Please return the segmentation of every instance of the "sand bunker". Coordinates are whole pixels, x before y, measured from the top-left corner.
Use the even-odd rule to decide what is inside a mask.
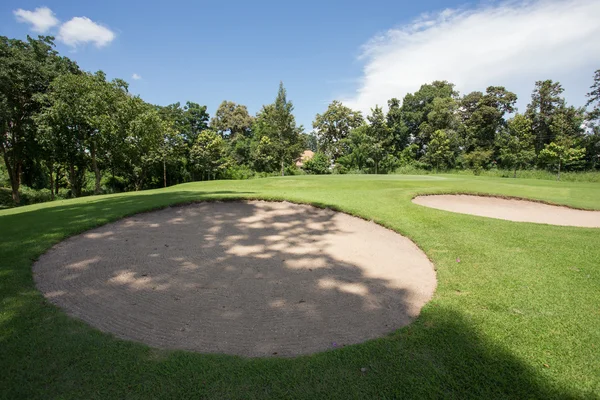
[[[53,248],[33,265],[36,285],[50,301],[93,326],[122,338],[139,341],[155,347],[252,356],[291,356],[310,353],[361,342],[384,335],[411,322],[431,297],[436,285],[434,268],[425,255],[409,240],[376,224],[344,214],[303,205],[254,201],[206,203],[171,208],[127,218],[66,240]]]
[[[589,227],[600,227],[600,211],[589,211],[572,209],[565,207],[543,204],[538,202],[471,195],[430,195],[414,197],[413,202],[420,205],[447,211],[521,222],[531,222],[566,226]]]

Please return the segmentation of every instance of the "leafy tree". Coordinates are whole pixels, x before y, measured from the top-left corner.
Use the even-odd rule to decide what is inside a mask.
[[[381,161],[387,157],[391,149],[393,138],[387,124],[387,121],[381,108],[377,106],[372,111],[371,115],[367,117],[369,124],[366,131],[370,141],[370,148],[369,152],[374,164],[375,170],[375,174],[379,174],[379,168]]]
[[[304,133],[300,135],[304,138],[305,146],[305,148],[310,150],[316,153],[318,150],[318,139],[317,135],[313,132],[309,133]]]
[[[304,162],[302,167],[304,171],[310,174],[326,174],[330,173],[329,166],[330,168],[330,161],[327,155],[321,152],[316,152],[312,158]]]
[[[534,136],[532,130],[532,121],[523,114],[518,114],[507,122],[507,129],[500,133],[497,139],[496,143],[499,150],[499,159],[502,161],[503,165],[514,169],[514,177],[516,178],[518,169],[519,169],[531,164],[536,157],[534,145]]]
[[[182,118],[183,125],[182,134],[184,143],[189,147],[192,147],[195,143],[197,138],[200,133],[208,128],[210,118],[205,105],[203,106],[193,102],[187,101],[183,109]]]
[[[480,175],[482,170],[491,160],[493,154],[493,150],[486,150],[480,148],[464,154],[463,158],[466,166],[472,169],[475,175]]]
[[[434,99],[449,99],[456,100],[458,97],[458,93],[454,88],[454,84],[446,81],[435,81],[430,84],[423,84],[418,91],[413,94],[407,94],[403,99],[401,110],[402,118],[407,130],[407,134],[419,147],[421,152],[423,152],[431,135],[435,130],[449,128],[446,126],[429,128],[425,134],[420,134],[425,126],[424,123],[430,124],[429,115],[434,107]],[[439,113],[442,105],[452,106],[452,101],[438,102],[437,107]],[[435,121],[439,121],[439,117],[434,117]]]
[[[212,130],[204,130],[199,135],[192,149],[191,156],[193,162],[202,171],[202,175],[210,179],[211,175],[215,179],[217,173],[225,167],[226,163],[226,149],[224,139],[216,132]]]
[[[526,115],[532,122],[532,127],[535,138],[535,145],[536,153],[538,153],[543,149],[545,145],[550,143],[554,140],[555,136],[550,128],[552,124],[554,116],[560,109],[564,108],[565,104],[564,98],[561,96],[564,90],[559,82],[554,82],[551,80],[537,81],[532,95],[531,102],[527,107]]]
[[[506,114],[514,112],[514,108],[517,98],[516,94],[508,91],[503,87],[499,86],[491,86],[486,89],[486,93],[476,92],[469,93],[462,98],[460,102],[460,115],[464,130],[464,143],[466,152],[470,152],[477,148],[485,149],[489,150],[493,148],[496,136],[505,126],[506,122],[504,118]]]
[[[253,123],[253,119],[249,114],[246,106],[237,104],[229,101],[223,101],[219,106],[210,124],[211,128],[217,131],[224,138],[234,138],[238,135],[246,135],[248,134]]]
[[[396,154],[402,152],[410,143],[410,133],[406,124],[404,121],[402,109],[400,105],[400,100],[396,98],[393,98],[388,101],[388,111],[386,118],[388,128],[392,137],[391,145],[392,147],[391,151]]]
[[[45,92],[54,78],[63,73],[74,73],[78,71],[77,65],[69,59],[60,57],[54,49],[53,37],[41,36],[36,40],[28,36],[26,42],[19,40],[0,36],[0,148],[10,180],[13,202],[20,203],[19,190],[23,165],[27,157],[35,157],[39,151],[36,141],[37,129],[34,124],[33,117],[40,109],[40,104],[37,100],[37,96]]]
[[[304,144],[301,135],[302,127],[297,127],[293,113],[293,104],[287,100],[286,91],[281,82],[280,84],[278,94],[274,103],[263,107],[257,118],[257,124],[255,124],[255,136],[258,140],[260,145],[261,151],[269,155],[272,160],[276,160],[280,168],[281,175],[285,175],[285,166],[291,163],[299,156],[303,149]],[[267,141],[261,139],[266,136],[269,140]],[[268,145],[268,149],[264,147]]]
[[[120,171],[133,186],[135,190],[141,190],[151,167],[156,164],[156,154],[157,150],[164,140],[164,121],[155,107],[146,103],[138,97],[127,97],[119,108],[119,133],[117,137],[118,143],[118,153],[116,153],[120,159]]]
[[[449,165],[453,156],[453,152],[451,150],[450,139],[445,131],[440,129],[434,132],[427,148],[427,151],[424,158],[426,162],[430,164],[437,171]]]
[[[586,104],[586,107],[592,106],[592,110],[588,114],[588,120],[593,122],[598,125],[600,118],[600,68],[594,72],[594,81],[591,87],[590,86],[591,91],[587,94],[588,100]]]
[[[539,158],[548,164],[556,166],[557,170],[557,180],[560,180],[561,168],[567,163],[579,160],[585,156],[585,149],[577,147],[572,147],[572,142],[567,138],[560,138],[556,141],[554,141],[546,145],[539,154]]]
[[[313,128],[318,132],[319,144],[319,149],[326,154],[334,161],[345,153],[340,141],[348,137],[351,130],[358,127],[363,123],[363,119],[362,115],[359,111],[355,111],[345,106],[340,101],[333,101],[323,114],[317,114],[313,123]]]
[[[345,155],[338,158],[337,163],[338,163],[348,169],[353,169],[355,168],[362,171],[372,163],[371,154],[371,139],[368,133],[368,125],[364,124],[359,127],[352,130],[347,138],[341,140],[341,145],[348,150]]]

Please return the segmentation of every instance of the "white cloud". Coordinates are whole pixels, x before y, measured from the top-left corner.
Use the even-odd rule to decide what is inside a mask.
[[[115,34],[109,29],[97,23],[86,17],[75,17],[61,25],[58,36],[58,40],[72,47],[76,47],[79,45],[90,43],[94,43],[98,47],[102,47],[110,43],[115,38]]]
[[[134,80],[141,80],[142,78],[142,76],[136,73],[133,73],[132,78]]]
[[[355,94],[343,101],[349,106],[366,112],[377,104],[384,106],[391,97],[401,98],[407,93],[416,91],[422,84],[437,80],[450,80],[462,94],[475,90],[484,91],[488,85],[501,85],[519,95],[519,110],[528,103],[535,80],[551,79],[560,81],[565,88],[565,95],[572,104],[583,105],[586,93],[592,82],[593,71],[600,68],[600,0],[535,0],[522,3],[505,2],[489,7],[470,9],[448,9],[434,15],[425,15],[404,26],[394,29],[374,38],[364,46],[361,59],[365,61],[362,79]]]
[[[18,22],[31,24],[31,28],[34,32],[43,33],[47,32],[51,28],[59,24],[59,20],[54,15],[51,9],[44,7],[40,7],[32,11],[18,9],[13,12]]]

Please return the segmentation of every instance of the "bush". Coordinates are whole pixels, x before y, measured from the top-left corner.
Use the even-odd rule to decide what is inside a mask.
[[[118,193],[126,191],[127,187],[127,182],[125,178],[118,176],[111,176],[102,178],[101,184],[103,191],[107,193]]]
[[[230,165],[223,173],[223,178],[233,180],[244,180],[252,178],[255,176],[255,172],[249,167],[245,165]]]
[[[325,154],[321,152],[317,152],[311,159],[304,161],[303,167],[302,167],[305,172],[309,174],[330,174],[330,161]]]

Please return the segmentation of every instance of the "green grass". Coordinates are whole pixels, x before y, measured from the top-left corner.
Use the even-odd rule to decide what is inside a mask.
[[[487,398],[600,398],[600,230],[503,221],[440,211],[415,205],[409,201],[415,194],[457,191],[524,197],[582,208],[600,209],[600,184],[448,175],[411,176],[391,175],[387,176],[305,176],[238,181],[222,181],[186,184],[160,190],[50,202],[0,211],[0,399],[189,398],[250,399],[269,398],[360,398]],[[69,317],[46,301],[33,285],[31,263],[48,248],[68,236],[127,215],[180,202],[239,197],[289,200],[333,207],[375,221],[408,236],[424,250],[436,266],[438,281],[437,293],[414,323],[381,339],[294,359],[246,359],[238,357],[158,350],[137,343],[119,340]]]
[[[595,170],[591,171],[571,171],[561,172],[561,181],[568,182],[591,182],[600,183],[600,171]],[[557,180],[557,173],[545,170],[518,170],[516,179],[530,179]],[[505,178],[514,179],[514,171],[510,170],[494,169],[482,170],[479,172],[480,176],[488,177]],[[419,169],[409,165],[397,169],[395,174],[407,174],[411,175],[420,174],[436,174],[436,172]],[[469,169],[456,169],[442,173],[448,174],[474,176],[473,170]]]

